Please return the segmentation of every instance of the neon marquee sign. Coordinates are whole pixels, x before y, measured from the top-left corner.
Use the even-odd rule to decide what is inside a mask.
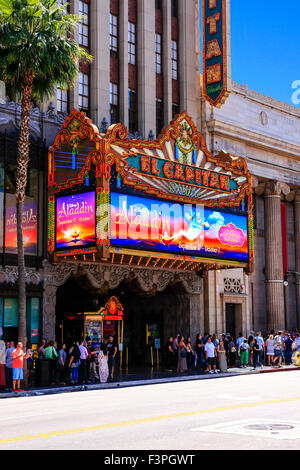
[[[209,209],[201,205],[181,204],[173,203],[140,197],[111,193],[111,244],[115,246],[145,249],[173,253],[183,253],[192,255],[243,261],[248,261],[248,242],[247,217],[216,210]]]
[[[91,192],[56,198],[56,248],[59,249],[73,248],[79,246],[87,246],[96,244],[95,225],[95,192]]]
[[[126,167],[131,171],[135,172],[156,178],[163,178],[171,181],[180,182],[204,188],[210,188],[224,192],[231,193],[238,190],[238,184],[228,175],[217,172],[199,168],[177,162],[167,161],[156,157],[152,157],[145,155],[135,154],[127,157],[126,160]]]

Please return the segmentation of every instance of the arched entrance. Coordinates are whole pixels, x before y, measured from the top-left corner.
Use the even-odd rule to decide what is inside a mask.
[[[193,338],[204,323],[203,311],[201,307],[202,291],[202,279],[195,274],[155,269],[131,268],[111,265],[86,263],[62,263],[55,267],[48,264],[49,272],[45,279],[44,291],[44,311],[49,313],[44,318],[44,331],[51,331],[51,323],[57,342],[77,340],[83,336],[84,326],[83,313],[97,311],[114,295],[119,299],[124,308],[124,344],[123,365],[126,365],[126,348],[128,348],[128,364],[140,366],[150,363],[149,346],[147,350],[147,330],[149,334],[148,347],[153,339],[153,333],[159,341],[155,344],[160,347],[160,352],[169,337],[179,333]],[[109,334],[104,331],[104,337]]]

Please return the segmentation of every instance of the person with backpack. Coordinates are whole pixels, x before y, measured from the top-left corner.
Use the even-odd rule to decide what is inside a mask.
[[[235,344],[232,337],[229,338],[228,351],[228,359],[229,367],[233,367],[235,366],[236,356],[236,349]]]
[[[240,367],[245,368],[247,367],[249,360],[249,351],[250,347],[246,338],[244,338],[244,340],[240,345]]]

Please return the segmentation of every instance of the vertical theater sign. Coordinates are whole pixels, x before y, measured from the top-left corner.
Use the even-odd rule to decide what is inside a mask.
[[[225,102],[231,91],[231,62],[230,29],[230,0],[202,0],[203,53],[203,96],[212,106],[221,107]]]
[[[72,278],[83,284],[88,283],[101,302],[115,294],[120,299],[129,286],[142,295],[138,299],[153,297],[153,302],[147,303],[145,308],[157,301],[161,308],[164,300],[158,296],[170,288],[177,300],[172,309],[164,313],[164,335],[174,334],[174,330],[189,331],[192,336],[205,327],[201,297],[203,290],[202,276],[210,270],[241,268],[248,274],[252,272],[254,264],[252,198],[251,178],[245,160],[222,152],[215,156],[210,155],[202,136],[187,113],[180,114],[155,141],[127,139],[127,130],[121,123],[111,126],[104,136],[84,114],[73,110],[58,133],[49,152],[48,175],[48,249],[51,262],[45,266],[43,334],[53,338],[59,330],[56,321],[56,291]],[[124,304],[124,328],[126,329],[128,310]]]
[[[242,267],[249,273],[253,271],[253,228],[251,179],[245,160],[225,153],[213,156],[208,151],[203,138],[186,112],[181,115],[167,127],[162,135],[155,141],[128,140],[126,128],[121,123],[110,127],[104,137],[93,124],[82,114],[73,110],[59,132],[49,153],[49,228],[48,247],[51,258],[55,263],[65,260],[77,260],[135,266],[160,267],[166,270],[180,270],[201,272],[211,269]]]

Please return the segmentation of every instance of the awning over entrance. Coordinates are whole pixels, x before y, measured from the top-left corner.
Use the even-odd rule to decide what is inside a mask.
[[[49,152],[49,230],[48,247],[50,255],[55,264],[63,260],[101,262],[118,265],[154,268],[176,271],[199,271],[235,267],[242,267],[250,274],[253,270],[253,226],[251,177],[244,159],[231,156],[224,152],[211,156],[202,137],[186,112],[178,116],[155,141],[127,140],[127,129],[121,124],[112,125],[104,136],[84,114],[73,110],[64,123]]]

